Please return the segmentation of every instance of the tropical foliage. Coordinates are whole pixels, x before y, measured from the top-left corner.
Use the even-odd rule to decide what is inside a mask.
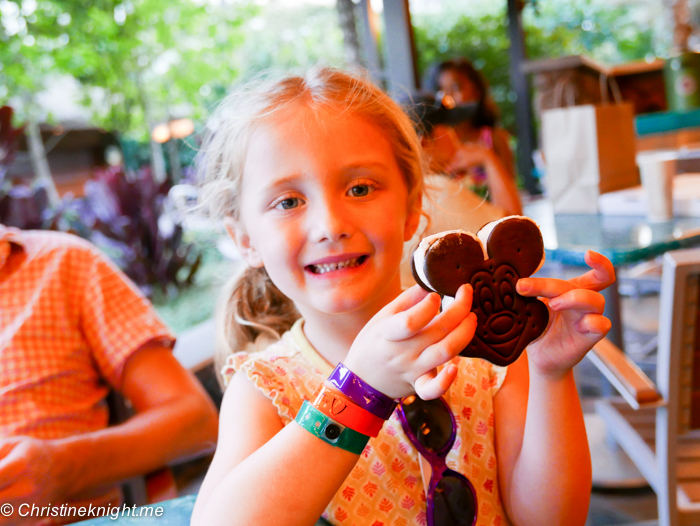
[[[202,256],[191,243],[184,242],[182,224],[175,211],[171,209],[167,194],[171,186],[169,181],[159,183],[155,181],[148,167],[126,172],[117,167],[97,171],[93,180],[88,181],[85,186],[85,198],[74,203],[72,209],[78,211],[78,222],[85,227],[91,241],[104,250],[147,295],[151,296],[156,293],[172,296],[181,288],[191,284],[200,264]]]
[[[612,64],[661,56],[668,50],[661,44],[657,44],[657,32],[651,24],[640,24],[639,17],[646,14],[625,5],[593,0],[566,2],[559,0],[539,0],[524,9],[524,24],[528,57],[532,59],[580,54],[585,54],[601,61]],[[504,127],[514,128],[514,107],[515,95],[510,85],[509,38],[505,12],[450,17],[446,8],[442,14],[413,16],[420,71],[425,72],[429,65],[439,61],[460,56],[470,59],[488,80],[495,101],[501,110]]]
[[[143,140],[153,124],[184,115],[196,119],[202,118],[237,78],[270,67],[288,68],[322,61],[339,64],[342,56],[342,37],[333,8],[312,6],[297,8],[262,7],[253,2],[215,2],[184,0],[25,0],[0,0],[0,104],[11,100],[23,121],[32,112],[40,112],[35,97],[61,75],[69,75],[78,81],[83,93],[83,102],[90,108],[93,124]],[[40,115],[43,120],[52,116]]]
[[[69,194],[56,206],[50,205],[45,187],[38,184],[15,184],[6,177],[8,168],[16,155],[22,129],[12,126],[12,109],[7,105],[0,109],[0,223],[24,229],[47,229],[69,231],[82,236],[102,248],[141,289],[147,295],[171,296],[180,289],[191,284],[201,262],[202,254],[192,244],[184,242],[182,223],[176,212],[169,207],[168,192],[171,186],[169,181],[156,184],[148,167],[124,173],[122,167],[97,170],[93,179],[85,184],[85,198],[75,200]]]

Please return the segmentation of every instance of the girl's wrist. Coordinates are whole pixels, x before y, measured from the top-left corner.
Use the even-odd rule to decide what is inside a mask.
[[[562,369],[551,367],[541,368],[531,361],[529,365],[529,374],[531,383],[558,383],[568,381],[569,377],[573,377],[573,369],[568,367]]]
[[[341,424],[367,436],[377,437],[382,428],[385,420],[361,407],[338,389],[327,381],[319,386],[312,399],[312,405],[327,416],[336,420]]]
[[[387,420],[393,412],[396,406],[396,401],[375,388],[365,381],[351,369],[342,363],[338,364],[327,380],[328,384],[339,391],[363,409],[383,420]]]

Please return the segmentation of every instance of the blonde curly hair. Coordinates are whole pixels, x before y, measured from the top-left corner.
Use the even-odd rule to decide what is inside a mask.
[[[411,120],[397,103],[363,75],[326,67],[315,67],[303,75],[294,75],[273,79],[260,77],[237,88],[221,103],[208,123],[202,147],[197,160],[200,185],[200,202],[213,218],[231,218],[238,222],[242,175],[249,141],[254,131],[289,108],[300,107],[307,111],[317,113],[330,109],[349,112],[375,124],[389,141],[407,186],[410,207],[422,193],[425,164],[420,142]],[[277,339],[300,317],[292,301],[279,291],[269,278],[265,269],[247,267],[229,281],[222,292],[217,309],[217,340],[216,361],[219,371],[231,353],[243,349],[261,334]]]

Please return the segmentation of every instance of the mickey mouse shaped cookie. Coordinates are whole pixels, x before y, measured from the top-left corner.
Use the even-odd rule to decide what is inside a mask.
[[[528,344],[539,337],[547,327],[549,318],[548,308],[541,300],[516,294],[516,284],[519,279],[533,275],[544,263],[545,255],[542,237],[536,222],[524,216],[510,216],[484,225],[476,235],[460,230],[442,232],[423,239],[413,254],[412,266],[414,278],[424,289],[437,292],[443,297],[443,306],[454,297],[461,284],[470,283],[474,290],[472,310],[477,316],[477,328],[473,339],[460,354],[464,356],[482,358],[502,367],[516,361]]]

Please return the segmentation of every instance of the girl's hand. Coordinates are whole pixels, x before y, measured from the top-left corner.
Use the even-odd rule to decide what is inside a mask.
[[[438,373],[437,367],[446,364],[461,352],[471,340],[476,328],[476,315],[470,312],[472,303],[472,288],[469,284],[461,286],[454,300],[443,312],[439,314],[440,298],[437,293],[429,293],[417,285],[404,292],[375,315],[360,332],[353,343],[344,364],[354,373],[377,390],[392,398],[400,398],[415,393],[425,400],[437,398],[446,392],[456,377],[457,365],[449,364]]]
[[[517,292],[524,296],[538,296],[544,298],[550,310],[549,326],[542,337],[527,348],[529,364],[540,374],[552,378],[560,378],[582,359],[589,350],[608,333],[611,325],[609,320],[602,315],[605,303],[603,296],[597,292],[615,282],[614,270],[610,261],[602,255],[589,250],[585,256],[585,261],[592,269],[584,274],[567,281],[554,279],[534,278],[527,278],[517,281]]]

